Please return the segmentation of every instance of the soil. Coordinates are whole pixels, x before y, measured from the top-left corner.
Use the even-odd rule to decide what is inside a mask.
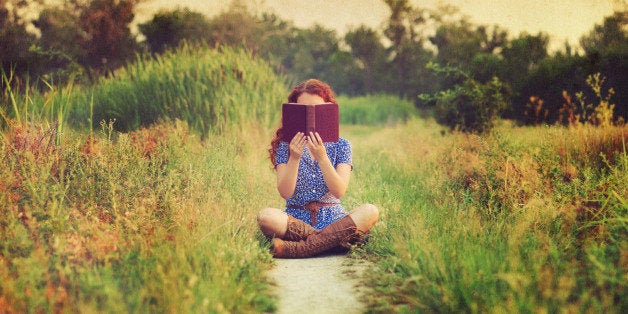
[[[366,312],[366,305],[359,300],[366,290],[361,282],[363,273],[367,267],[367,262],[349,257],[345,255],[328,255],[304,259],[275,259],[275,267],[271,270],[269,275],[276,285],[276,293],[279,299],[277,313],[341,313],[346,314]]]

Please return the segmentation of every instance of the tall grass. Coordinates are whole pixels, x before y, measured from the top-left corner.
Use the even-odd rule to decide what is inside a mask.
[[[154,60],[142,60],[91,88],[50,86],[49,94],[4,92],[11,105],[2,107],[3,128],[0,138],[0,312],[270,312],[276,308],[265,271],[273,262],[254,220],[259,208],[284,205],[275,188],[274,174],[265,153],[286,89],[278,84],[282,79],[264,74],[267,68],[240,51],[195,51],[189,49]],[[381,207],[381,217],[363,253],[377,262],[369,278],[374,293],[367,297],[372,312],[626,312],[628,178],[627,127],[513,127],[505,123],[486,136],[445,133],[434,121],[411,117],[411,110],[402,100],[377,97],[360,99],[354,108],[348,99],[339,98],[343,117],[361,117],[344,123],[341,134],[352,142],[354,156],[353,178],[344,203],[348,209],[368,201]],[[71,128],[87,121],[99,122],[94,132]],[[116,128],[133,130],[121,133]]]
[[[381,95],[354,97],[350,98],[345,96],[339,96],[337,100],[339,104],[340,116],[341,123],[346,124],[379,125],[388,125],[405,122],[412,117],[417,115],[417,111],[412,102],[401,99],[395,96],[382,94]]]
[[[0,107],[0,128],[4,129],[13,124],[21,125],[29,122],[36,121],[53,126],[55,130],[59,133],[63,132],[66,126],[68,118],[73,106],[77,101],[77,88],[73,83],[71,79],[67,85],[59,86],[55,85],[54,82],[41,81],[42,86],[37,86],[31,85],[30,79],[23,82],[15,82],[12,73],[7,74],[3,70],[1,74],[2,85],[4,88],[0,97],[2,104]],[[13,88],[14,85],[23,85],[18,88]]]
[[[51,142],[46,129],[36,125],[13,128],[5,134],[0,150],[2,158],[0,169],[0,275],[1,279],[0,308],[12,312],[37,311],[122,312],[266,312],[274,307],[263,272],[270,263],[267,249],[259,244],[255,216],[261,204],[276,204],[278,197],[273,193],[271,168],[264,155],[266,133],[254,126],[247,127],[247,132],[229,131],[222,135],[210,135],[204,143],[183,122],[160,124],[127,134],[115,132],[110,124],[89,136],[70,131],[63,134],[58,144]]]
[[[4,126],[0,139],[0,312],[267,312],[275,308],[264,273],[271,260],[254,222],[260,207],[280,203],[273,189],[272,170],[264,152],[269,139],[268,128],[278,114],[279,97],[285,96],[285,89],[276,76],[257,77],[256,71],[264,66],[239,51],[195,51],[197,69],[205,62],[224,62],[225,76],[217,75],[218,100],[208,98],[207,106],[230,106],[226,120],[217,119],[203,125],[202,111],[187,112],[189,121],[163,116],[156,124],[125,133],[117,132],[116,127],[127,115],[115,120],[103,112],[102,97],[118,97],[112,107],[128,105],[122,101],[133,92],[126,88],[136,82],[115,83],[113,77],[92,88],[67,86],[68,93],[22,94],[6,90],[14,109],[2,108]],[[152,74],[180,75],[172,60],[161,59],[163,70],[152,60],[140,65],[154,68]],[[201,99],[203,85],[189,82],[187,98],[196,93]],[[100,121],[93,132],[76,127],[89,120]],[[175,95],[177,91],[155,84],[156,93]],[[62,108],[63,115],[44,108],[47,103]],[[251,89],[246,78],[261,79]],[[60,132],[60,124],[74,126]],[[190,68],[194,58],[188,55],[186,59]]]
[[[482,137],[455,133],[443,136],[433,122],[416,120],[406,125],[379,131],[347,128],[355,148],[355,193],[349,198],[364,199],[381,206],[383,214],[367,250],[381,256],[371,279],[375,292],[370,299],[372,312],[409,311],[446,312],[601,312],[619,313],[626,311],[627,241],[628,157],[625,150],[626,127],[568,129],[555,127],[515,128],[505,124],[497,128],[493,135]]]
[[[109,77],[104,79],[87,92],[86,96],[94,99],[86,99],[85,103],[93,102],[93,120],[96,124],[103,120],[107,121],[115,119],[115,127],[119,130],[131,130],[163,120],[179,119],[187,122],[190,126],[204,135],[213,130],[221,130],[230,125],[243,125],[253,122],[268,127],[277,120],[277,108],[287,93],[284,80],[273,74],[273,70],[267,63],[245,51],[225,47],[217,50],[195,45],[186,45],[180,48],[158,56],[148,58],[140,57],[133,63]],[[78,113],[78,120],[87,120],[79,117],[89,117],[86,106],[83,111]]]

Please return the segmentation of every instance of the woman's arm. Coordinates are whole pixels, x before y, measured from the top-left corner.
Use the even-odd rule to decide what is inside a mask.
[[[307,143],[308,148],[318,162],[323,174],[324,179],[329,190],[332,195],[339,199],[343,197],[347,189],[351,173],[351,165],[347,164],[338,164],[335,169],[328,156],[323,142],[318,133],[310,133]]]
[[[296,187],[296,184],[300,159],[307,141],[305,135],[299,131],[290,142],[290,152],[288,162],[285,164],[278,164],[276,169],[277,173],[277,188],[279,193],[282,198],[287,199],[293,195]]]

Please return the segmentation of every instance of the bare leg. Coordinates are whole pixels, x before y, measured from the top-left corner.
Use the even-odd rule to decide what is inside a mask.
[[[283,211],[279,209],[275,208],[265,208],[259,213],[257,217],[258,223],[263,234],[269,238],[278,237],[283,237],[287,231],[288,215]]]
[[[369,230],[374,226],[377,221],[379,216],[379,212],[376,206],[371,204],[364,204],[351,211],[350,214],[351,217],[355,223],[358,230],[363,232],[367,232]]]

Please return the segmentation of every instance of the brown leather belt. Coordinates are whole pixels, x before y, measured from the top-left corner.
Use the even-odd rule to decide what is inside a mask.
[[[334,203],[325,203],[317,201],[313,201],[302,206],[295,205],[291,205],[287,206],[287,208],[296,209],[304,209],[310,212],[310,214],[313,227],[317,224],[316,216],[318,211],[323,207],[335,205],[339,204],[341,204],[336,202]]]

